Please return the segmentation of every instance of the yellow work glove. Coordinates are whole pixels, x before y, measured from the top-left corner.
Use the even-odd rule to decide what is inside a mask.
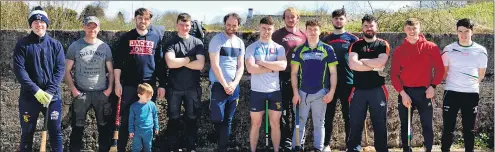
[[[51,99],[53,96],[44,91],[40,89],[35,93],[34,97],[35,95],[35,97],[38,101],[39,102],[44,105],[48,104],[51,100]]]

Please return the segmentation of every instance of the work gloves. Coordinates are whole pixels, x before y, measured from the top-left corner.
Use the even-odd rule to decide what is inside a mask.
[[[34,94],[35,97],[38,101],[39,102],[44,105],[46,106],[47,105],[51,102],[51,100],[53,97],[54,96],[40,89]]]

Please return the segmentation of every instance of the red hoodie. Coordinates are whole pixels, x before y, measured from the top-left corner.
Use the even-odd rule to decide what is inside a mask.
[[[440,53],[440,49],[432,42],[426,40],[423,35],[419,35],[419,40],[415,44],[411,44],[406,38],[403,43],[395,51],[392,58],[391,73],[391,79],[393,86],[398,92],[402,91],[404,86],[407,87],[419,87],[423,86],[427,87],[431,85],[439,85],[443,77],[445,70]],[[435,72],[434,75],[432,74],[433,68]]]

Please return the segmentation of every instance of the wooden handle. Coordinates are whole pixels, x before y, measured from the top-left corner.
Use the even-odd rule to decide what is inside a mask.
[[[368,141],[367,130],[367,124],[365,119],[364,125],[365,137],[365,144],[368,145]]]
[[[119,134],[118,136],[119,131],[114,131],[114,135],[113,139],[118,140],[119,136]]]
[[[300,146],[300,143],[299,140],[300,142],[299,137],[299,127],[297,127],[296,130],[296,146]]]
[[[117,105],[116,113],[115,128],[114,134],[113,136],[113,140],[114,138],[113,144],[110,149],[109,152],[115,152],[119,151],[117,149],[117,141],[119,137],[119,133],[120,121],[120,114],[121,102],[121,98],[119,97]]]
[[[46,145],[47,135],[47,131],[43,131],[42,133],[41,142],[40,148],[40,152],[46,152]]]
[[[112,146],[109,151],[110,152],[117,152],[118,151],[116,146]]]

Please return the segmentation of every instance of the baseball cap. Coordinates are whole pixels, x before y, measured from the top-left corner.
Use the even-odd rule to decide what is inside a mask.
[[[84,25],[86,26],[90,23],[94,23],[98,26],[100,26],[100,24],[99,19],[95,16],[89,16],[85,17],[84,21]]]

